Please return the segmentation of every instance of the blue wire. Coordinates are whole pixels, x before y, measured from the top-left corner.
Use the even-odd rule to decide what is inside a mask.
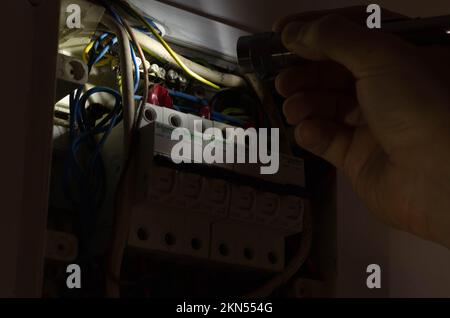
[[[77,121],[81,123],[79,135],[72,140],[71,154],[68,161],[68,171],[64,177],[66,183],[71,175],[78,184],[80,200],[78,203],[70,196],[72,202],[76,203],[80,210],[80,221],[82,225],[80,234],[82,242],[87,246],[87,254],[89,255],[89,246],[93,231],[95,229],[97,210],[104,198],[104,188],[106,184],[105,180],[104,165],[100,152],[113,128],[118,124],[122,107],[120,94],[112,89],[104,87],[95,87],[85,92],[77,101],[72,94],[71,101],[71,107],[72,113],[76,118],[72,119],[71,128],[73,128],[73,122]],[[84,121],[86,103],[89,97],[100,92],[108,93],[114,96],[116,101],[113,111],[109,114],[97,125]],[[92,155],[86,172],[77,160],[77,154],[82,144],[86,144],[86,146],[93,148]],[[94,136],[103,133],[100,142],[96,142]],[[67,182],[64,187],[65,191],[71,193]],[[76,93],[79,96],[81,89]]]
[[[104,181],[100,177],[99,182],[98,189],[92,189],[92,183],[90,180],[94,180],[98,170],[103,174],[103,164],[102,160],[98,160],[100,152],[113,127],[117,125],[121,119],[121,97],[119,93],[109,88],[94,87],[82,95],[82,86],[76,92],[71,94],[70,99],[70,108],[71,114],[70,118],[71,154],[67,160],[66,169],[64,176],[64,189],[71,201],[76,203],[83,211],[94,208],[93,203],[95,200],[93,196],[97,195],[104,185]],[[94,94],[100,92],[104,92],[109,93],[115,97],[116,103],[113,111],[103,119],[100,123],[94,126],[86,121],[86,114],[85,109],[88,98]],[[77,161],[77,155],[82,143],[94,149],[92,159],[87,171],[83,169],[81,164]],[[81,202],[76,202],[70,194],[69,183],[70,176],[79,184]],[[101,52],[97,54],[96,50],[92,51],[88,65],[90,69],[98,61],[109,51],[110,45],[106,45]],[[107,34],[102,34],[93,47],[98,49],[100,40],[106,38]],[[93,136],[104,133],[99,144],[95,140]],[[79,133],[76,132],[75,125],[77,122],[79,129]],[[114,43],[118,40],[115,38],[110,42]],[[99,170],[94,168],[99,166]],[[87,188],[94,191],[90,192]]]
[[[94,62],[92,63],[91,67],[100,61],[106,54],[110,49],[112,45],[116,44],[118,40],[117,37],[114,37],[110,42],[110,44],[109,44],[103,48],[103,49],[98,55]]]
[[[229,122],[238,125],[244,125],[245,123],[245,122],[236,118],[219,113],[215,112],[213,112],[212,115],[212,120],[222,122]]]
[[[134,93],[136,93],[139,87],[140,78],[140,74],[139,67],[136,56],[135,51],[131,42],[130,41],[131,54],[134,66],[134,74],[135,72],[134,79]]]
[[[172,97],[176,97],[181,98],[194,103],[204,105],[208,105],[208,101],[205,99],[201,99],[195,96],[181,92],[169,89],[169,93]]]
[[[186,106],[174,105],[173,104],[174,109],[175,109],[182,112],[194,114],[198,114],[199,112],[200,111],[196,109],[191,107]]]
[[[93,47],[95,52],[96,51],[98,50],[98,47],[101,41],[103,41],[106,37],[110,35],[110,34],[106,32],[102,34],[101,34],[97,40],[95,42]]]
[[[139,87],[140,77],[139,67],[137,61],[136,54],[133,45],[130,40],[130,44],[131,54],[134,66],[134,73],[135,71],[134,79],[134,92],[136,93]],[[113,17],[117,22],[123,25],[122,19],[121,18],[112,8],[106,1],[103,0],[101,1],[107,10]]]
[[[75,92],[70,95],[70,115],[69,124],[71,145],[65,167],[63,188],[70,200],[80,208],[81,240],[89,247],[90,239],[95,228],[96,208],[103,202],[104,190],[106,186],[104,166],[101,151],[112,131],[123,119],[122,100],[120,93],[112,89],[104,87],[95,87],[83,93],[83,88],[81,85]],[[100,92],[107,93],[115,97],[115,104],[113,110],[98,123],[90,122],[86,112],[86,103],[90,96]],[[105,44],[101,43],[111,34],[103,32],[96,40],[89,54],[88,65],[89,70],[104,57],[117,42],[117,37],[113,37]],[[134,66],[134,89],[135,95],[139,87],[140,76],[136,53],[131,42],[131,55]],[[83,144],[89,151],[90,155],[87,164],[80,163],[77,158]],[[122,25],[122,19],[106,2],[102,1],[108,12]],[[77,188],[76,199],[69,185],[71,178]],[[143,98],[136,95],[135,99]],[[95,138],[100,135],[99,140]]]
[[[158,35],[162,35],[162,33],[160,29],[158,27],[153,20],[147,17],[144,17],[145,20],[160,34]]]
[[[122,23],[120,16],[114,11],[108,2],[104,0],[100,0],[100,1],[106,9],[113,17],[117,22]]]

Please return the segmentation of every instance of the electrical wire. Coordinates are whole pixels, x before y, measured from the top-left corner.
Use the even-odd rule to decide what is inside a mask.
[[[193,78],[204,84],[209,86],[217,90],[220,90],[220,86],[217,85],[208,80],[194,72],[188,67],[186,65],[180,58],[177,53],[175,53],[166,41],[162,37],[154,27],[146,20],[144,16],[143,16],[130,6],[128,2],[124,1],[119,1],[120,6],[127,12],[132,16],[136,18],[141,21],[144,25],[153,35],[161,44],[175,61],[183,71]]]
[[[231,124],[243,127],[246,123],[246,121],[230,116],[215,112],[213,112],[212,115],[212,120],[220,122],[230,123]]]
[[[88,63],[89,59],[88,57],[90,54],[91,49],[94,47],[95,42],[90,42],[85,48],[83,52],[82,58],[85,63]],[[107,65],[112,61],[112,57],[110,56],[106,56],[95,64],[99,67]]]
[[[159,35],[160,30],[155,30],[159,37],[152,38],[146,33],[134,28],[133,31],[138,42],[142,47],[143,51],[160,61],[169,63],[180,68],[180,65],[177,60],[193,73],[197,74],[197,76],[206,80],[207,81],[200,81],[208,85],[207,82],[219,84],[217,85],[213,84],[212,88],[217,89],[221,85],[227,87],[242,87],[246,86],[246,82],[242,77],[232,74],[216,71],[194,62],[177,54],[171,49],[171,54],[159,40],[160,39],[165,42],[161,35]],[[129,13],[131,9],[139,15],[128,3],[118,2],[112,2],[115,3],[119,3],[121,9],[133,18],[144,23],[133,12]],[[110,7],[105,0],[100,0],[106,7]],[[144,19],[149,20],[148,18],[144,17]]]
[[[170,89],[169,90],[168,89],[169,93],[172,97],[180,98],[194,103],[200,105],[204,105],[204,106],[208,105],[208,101],[206,99],[202,99],[192,95],[174,90]]]
[[[108,260],[108,274],[106,285],[107,296],[114,297],[120,297],[119,278],[120,270],[129,230],[130,220],[129,208],[131,201],[132,184],[131,171],[131,148],[133,131],[139,121],[134,114],[134,102],[129,102],[135,97],[131,92],[136,90],[136,84],[130,86],[130,80],[133,76],[129,69],[132,63],[136,65],[128,38],[121,24],[123,24],[137,49],[145,67],[145,57],[140,49],[141,40],[137,40],[139,32],[134,31],[116,16],[116,21],[106,18],[105,24],[117,34],[121,48],[120,57],[121,69],[124,73],[123,102],[124,131],[125,161],[124,170],[121,177],[119,190],[123,190],[122,195],[117,197],[115,221],[115,234],[113,238],[112,247]],[[297,272],[304,262],[310,250],[312,238],[312,222],[309,210],[305,211],[303,236],[301,246],[292,260],[286,267],[285,271],[271,280],[266,284],[249,295],[251,297],[260,297],[269,296],[273,290],[291,278]],[[175,53],[148,21],[137,12],[127,3],[120,1],[121,7],[143,23],[151,32],[178,65],[188,74],[199,81],[216,89],[220,89],[220,87],[192,71],[183,63],[182,58]],[[144,109],[146,99],[142,98],[139,113]],[[215,114],[216,118],[229,119],[223,114]],[[128,51],[126,47],[128,43]]]
[[[100,152],[97,149],[102,147],[104,142],[97,144],[94,136],[104,132],[103,141],[109,134],[108,130],[103,129],[109,119],[110,121],[121,108],[121,97],[116,94],[112,89],[102,88],[91,89],[82,96],[82,86],[77,89],[75,93],[70,95],[70,115],[69,119],[70,137],[72,145],[72,153],[66,161],[64,177],[64,191],[71,202],[79,206],[81,201],[75,200],[68,186],[70,177],[71,176],[79,181],[79,188],[85,189],[87,184],[91,184],[86,175],[81,165],[77,159],[79,149],[84,144],[92,148],[95,154]],[[86,102],[89,97],[98,92],[111,93],[116,99],[116,105],[113,111],[97,125],[88,122],[89,120],[85,110],[86,106]],[[88,66],[89,72],[95,64],[97,64],[109,50],[110,44],[106,44],[100,53],[97,52],[100,44],[109,34],[105,33],[100,36],[92,45],[93,51],[89,50]],[[95,156],[88,171],[95,172],[94,167],[103,171],[102,163],[98,166],[97,156]],[[78,124],[79,133],[76,132],[75,124]],[[109,43],[114,42],[114,39],[110,39]],[[94,195],[98,192],[93,188]],[[102,202],[101,198],[98,202]]]
[[[71,93],[70,98],[70,117],[69,122],[71,147],[65,166],[63,187],[64,185],[64,191],[71,202],[77,206],[79,211],[79,228],[80,244],[82,252],[79,257],[81,263],[92,259],[92,246],[91,242],[97,221],[98,213],[96,212],[103,203],[105,196],[106,175],[103,161],[100,154],[102,148],[113,128],[120,122],[122,105],[121,96],[114,90],[104,87],[95,87],[82,94],[81,86],[75,93]],[[98,93],[107,93],[111,95],[115,98],[115,105],[113,110],[98,123],[90,119],[86,111],[86,104],[88,99],[93,95]],[[89,157],[81,163],[78,159],[79,154],[83,146],[88,150]],[[70,179],[76,182],[71,184],[76,185],[78,200],[76,200],[69,186]],[[96,59],[93,53],[89,67],[93,67],[91,63]],[[96,141],[98,135],[100,140]]]
[[[162,36],[164,35],[157,25],[152,19],[145,16],[144,17],[157,32]],[[140,26],[135,26],[133,25],[134,28],[138,29],[143,32],[151,36],[153,36],[145,27],[138,25]]]
[[[106,284],[106,293],[108,297],[120,297],[120,286],[119,282],[120,272],[129,231],[131,220],[130,206],[132,205],[133,181],[132,165],[133,161],[132,151],[135,139],[135,130],[138,122],[135,117],[134,102],[134,94],[132,94],[131,77],[132,77],[130,68],[131,64],[130,55],[132,59],[130,44],[126,30],[132,30],[124,20],[116,16],[116,20],[106,17],[104,23],[115,32],[119,39],[120,47],[120,54],[121,70],[123,71],[124,83],[123,90],[124,100],[128,101],[126,107],[124,101],[124,162],[122,171],[118,185],[116,199],[114,221],[114,233],[112,237],[108,258]],[[145,82],[144,93],[140,104],[138,117],[141,116],[148,94],[148,73],[144,70]],[[145,70],[145,57],[141,48],[130,33],[130,36],[136,46]],[[109,7],[110,11],[114,11]]]
[[[143,75],[144,81],[143,92],[142,97],[140,97],[141,102],[138,108],[136,119],[134,123],[134,129],[137,130],[143,117],[144,109],[148,99],[150,82],[149,84],[149,74],[148,69],[146,65],[146,60],[145,55],[140,45],[134,35],[130,26],[127,21],[123,19],[122,22],[125,28],[129,34],[132,40],[135,44],[140,58],[142,62],[143,68]]]
[[[102,41],[104,41],[110,34],[105,32],[99,36],[97,40],[89,43],[85,48],[82,55],[83,61],[92,67],[94,64],[98,67],[104,66],[110,63],[112,59],[111,55],[107,54],[111,47],[113,45],[117,42],[117,38],[113,37],[105,44],[103,49],[96,57],[92,62],[90,59],[93,55],[90,54],[93,48],[96,53],[98,50],[98,48]]]
[[[134,103],[134,89],[133,70],[132,65],[133,65],[130,41],[129,42],[128,35],[122,25],[114,19],[106,15],[102,21],[107,27],[115,33],[118,39],[119,46],[120,66],[122,77],[123,114],[124,134],[125,135],[124,146],[125,151],[127,154],[130,142],[131,133],[133,126],[135,110]]]
[[[133,63],[134,69],[134,93],[135,95],[137,91],[139,88],[140,78],[139,63],[138,65],[136,54],[132,44],[130,44],[131,55]]]
[[[91,256],[91,241],[96,225],[96,211],[100,206],[105,194],[106,180],[104,165],[101,155],[101,151],[112,130],[123,118],[124,124],[124,143],[125,161],[119,188],[122,195],[116,196],[119,221],[118,231],[114,232],[119,235],[118,253],[112,253],[112,261],[113,272],[120,272],[120,265],[124,248],[121,243],[126,241],[125,234],[128,228],[122,220],[127,219],[124,215],[130,204],[131,173],[129,173],[132,138],[132,132],[135,127],[134,108],[135,94],[139,87],[140,77],[139,68],[136,55],[126,33],[120,24],[124,24],[130,30],[132,29],[117,15],[111,12],[117,21],[105,16],[104,24],[116,33],[117,37],[111,37],[107,42],[103,43],[110,34],[104,33],[86,47],[83,55],[90,73],[93,66],[102,66],[109,62],[112,57],[108,53],[112,46],[120,41],[119,52],[123,85],[121,85],[122,96],[115,90],[104,87],[94,87],[83,93],[83,86],[79,87],[75,93],[70,94],[70,136],[71,142],[70,153],[66,165],[64,188],[69,197],[80,209],[79,229],[83,252],[87,257]],[[91,96],[98,93],[108,93],[116,99],[114,109],[98,123],[87,115],[86,103]],[[141,109],[143,109],[148,95],[148,71],[145,66],[145,57],[141,48],[130,32],[131,40],[136,46],[140,58],[143,63],[144,75],[145,76],[143,94],[140,100]],[[78,185],[78,193],[80,200],[75,199],[69,185],[71,177]],[[87,146],[89,155],[88,160],[78,160],[78,155],[83,146]],[[109,296],[119,296],[119,289],[113,285],[110,289],[107,281],[107,291]],[[82,256],[80,262],[86,260],[86,256]],[[134,65],[134,78],[131,66]],[[116,258],[119,262],[113,262]]]
[[[228,87],[246,87],[246,81],[241,77],[237,75],[213,70],[198,63],[192,61],[178,54],[179,59],[193,71],[205,78],[221,86]],[[180,67],[172,57],[158,41],[148,36],[147,34],[136,29],[133,29],[137,39],[145,52],[160,61],[170,63],[173,67]]]

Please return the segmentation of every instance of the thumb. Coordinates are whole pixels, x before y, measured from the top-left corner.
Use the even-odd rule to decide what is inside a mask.
[[[439,135],[447,126],[449,96],[447,92],[435,78],[414,47],[392,35],[367,29],[336,15],[330,15],[311,23],[303,24],[296,22],[292,22],[283,29],[282,36],[283,43],[286,48],[304,58],[316,60],[331,60],[346,67],[356,79],[355,86],[359,105],[365,120],[377,140],[388,154],[392,154],[396,150],[419,144],[426,144],[430,139],[430,135]]]
[[[312,60],[332,60],[344,66],[358,79],[366,75],[367,70],[379,69],[383,65],[391,65],[401,61],[402,56],[400,48],[407,45],[393,36],[384,33],[371,31],[338,15],[329,15],[310,23],[294,22],[289,23],[282,31],[282,40],[286,48],[304,58]]]

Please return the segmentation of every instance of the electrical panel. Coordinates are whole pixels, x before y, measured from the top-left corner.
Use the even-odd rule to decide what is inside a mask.
[[[293,174],[297,176],[292,184],[288,184],[290,178],[281,178],[276,174],[272,176],[246,172],[257,169],[247,164],[232,164],[210,165],[198,163],[176,165],[171,162],[171,150],[176,140],[171,140],[171,133],[176,128],[185,128],[193,134],[196,128],[193,124],[195,120],[201,121],[204,126],[226,128],[223,124],[153,105],[147,104],[144,113],[144,120],[140,130],[139,159],[138,172],[136,176],[139,185],[137,205],[133,210],[133,217],[129,240],[130,246],[153,252],[162,252],[175,255],[205,258],[218,263],[224,263],[272,271],[280,271],[284,270],[285,248],[285,236],[302,232],[304,209],[308,207],[307,200],[296,195],[283,193],[286,188],[294,189],[305,182],[298,177],[302,175],[303,163],[301,159],[284,157],[280,166],[284,175],[288,176]],[[192,143],[207,143],[193,138]]]
[[[89,274],[85,293],[100,296],[173,295],[178,286],[171,289],[169,275],[188,291],[186,295],[240,295],[265,284],[271,285],[272,278],[287,281],[302,269],[311,274],[305,265],[311,249],[313,196],[310,185],[323,180],[303,150],[289,144],[288,132],[282,129],[281,100],[272,89],[257,79],[250,79],[240,72],[234,60],[166,39],[164,24],[153,17],[137,18],[142,12],[122,1],[112,3],[108,9],[83,0],[77,0],[90,18],[90,31],[63,30],[59,45],[58,70],[60,74],[54,115],[52,171],[49,203],[47,253],[44,284],[45,296],[72,295],[60,280],[62,267],[69,263],[79,264]],[[223,159],[215,161],[208,160],[204,154],[209,152]],[[275,173],[263,174],[264,168],[272,168],[276,161]],[[266,160],[262,160],[261,144],[266,144]],[[149,291],[140,289],[148,283],[154,287]],[[191,276],[204,283],[189,282]],[[124,16],[119,20],[111,11]],[[249,160],[256,153],[257,160]],[[173,48],[174,55],[166,47]]]

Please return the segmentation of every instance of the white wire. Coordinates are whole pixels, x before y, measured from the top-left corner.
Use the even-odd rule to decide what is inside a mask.
[[[122,99],[124,123],[125,134],[124,149],[127,150],[130,144],[129,140],[134,122],[135,111],[134,92],[133,73],[130,43],[126,30],[112,18],[106,15],[105,15],[102,22],[111,30],[115,33],[118,38],[119,47],[120,67],[122,78]]]
[[[242,77],[232,74],[219,72],[219,71],[212,70],[206,67],[181,56],[179,56],[180,60],[190,69],[194,72],[208,80],[221,86],[228,87],[241,87],[246,85],[245,81]],[[151,38],[146,34],[138,30],[133,29],[135,36],[137,40],[144,50],[152,52],[155,55],[170,63],[173,67],[178,67],[178,65],[171,55],[167,51],[157,40]]]
[[[119,281],[122,262],[128,238],[129,229],[131,220],[131,214],[129,210],[131,202],[131,174],[127,162],[129,157],[135,113],[133,73],[131,55],[130,43],[127,32],[122,26],[109,16],[105,16],[102,22],[118,36],[120,64],[122,79],[122,94],[123,116],[124,138],[124,168],[118,188],[120,192],[115,208],[115,215],[114,226],[107,267],[108,273],[106,277],[106,296],[116,298],[120,297],[120,286]]]

